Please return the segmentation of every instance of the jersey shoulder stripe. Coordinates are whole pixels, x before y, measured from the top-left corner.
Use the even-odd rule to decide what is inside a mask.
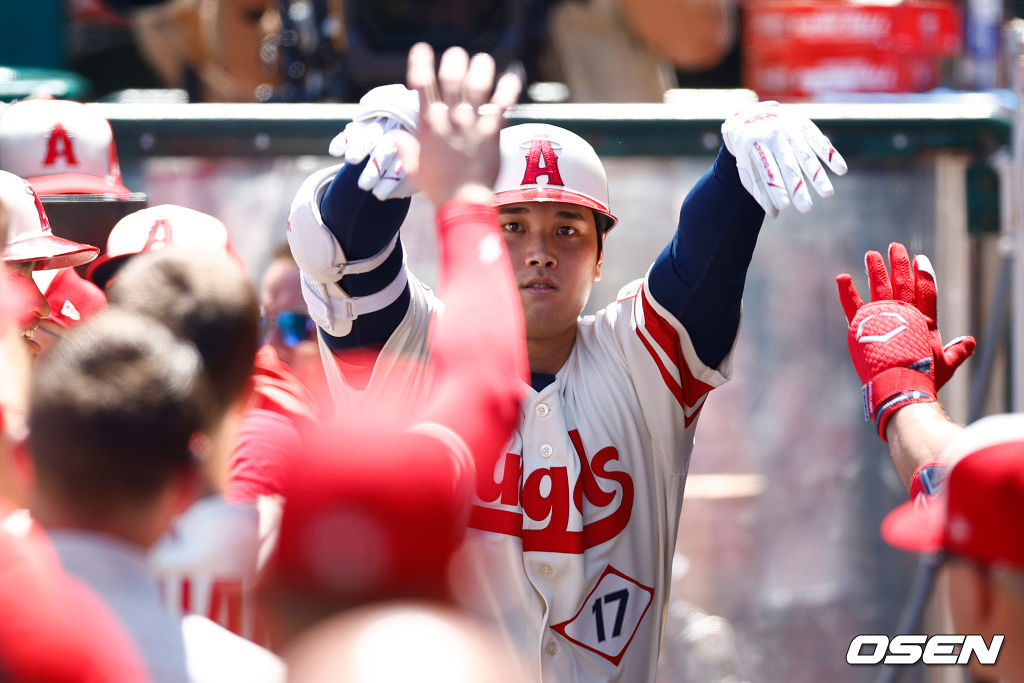
[[[706,396],[716,385],[696,378],[686,355],[692,355],[696,361],[695,353],[685,354],[680,337],[681,333],[664,314],[658,311],[647,290],[645,282],[637,289],[634,300],[634,313],[637,335],[655,363],[665,383],[683,410],[687,428],[696,418]]]

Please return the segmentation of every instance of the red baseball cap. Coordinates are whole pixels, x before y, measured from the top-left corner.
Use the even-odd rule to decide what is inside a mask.
[[[54,271],[38,271],[33,275],[36,282],[45,293],[51,312],[45,319],[55,323],[67,329],[75,326],[107,306],[107,298],[100,288],[79,276],[73,268],[64,268]],[[44,289],[42,279],[51,272],[56,273]]]
[[[31,186],[26,180],[6,171],[0,171],[0,201],[6,209],[8,216],[7,236],[3,252],[3,261],[10,264],[36,261],[35,270],[71,267],[85,264],[94,260],[99,252],[97,247],[64,239],[53,234],[45,211],[38,197]]]
[[[319,598],[354,603],[391,599],[447,599],[450,595],[447,572],[449,561],[464,536],[469,509],[470,491],[443,440],[427,432],[398,431],[394,424],[373,428],[361,420],[350,420],[347,426],[311,430],[301,442],[301,450],[285,458],[284,503],[277,547],[264,580],[285,584]]]
[[[123,184],[111,126],[107,120],[88,106],[74,101],[45,98],[32,98],[13,103],[0,110],[0,167],[28,179],[39,195],[68,194],[108,195],[127,200],[132,193]]]
[[[936,499],[906,503],[889,513],[882,522],[882,537],[893,546],[919,552],[945,551],[986,564],[995,564],[1024,569],[1024,415],[999,415],[982,419],[972,424],[944,450],[943,460],[953,463],[943,492]]]
[[[178,205],[164,204],[139,210],[127,215],[115,224],[108,236],[105,253],[89,266],[86,277],[99,286],[104,287],[117,269],[127,258],[140,253],[171,247],[195,248],[212,250],[229,255],[244,269],[244,264],[233,244],[227,227],[217,218],[199,211]]]

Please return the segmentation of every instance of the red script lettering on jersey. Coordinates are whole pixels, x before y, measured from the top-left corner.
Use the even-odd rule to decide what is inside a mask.
[[[611,445],[599,450],[592,459],[587,457],[578,430],[571,430],[569,436],[580,462],[580,474],[570,489],[567,468],[563,466],[535,469],[523,480],[523,460],[521,454],[505,453],[500,479],[496,481],[494,475],[498,459],[479,463],[477,487],[477,495],[484,505],[476,504],[472,506],[469,524],[470,528],[521,537],[524,551],[559,552],[577,554],[615,538],[627,525],[631,517],[635,486],[629,473],[607,469],[608,464],[619,459],[618,450]],[[601,485],[605,482],[617,483],[621,491],[621,500],[617,508],[600,518],[592,521],[585,520],[581,531],[568,530],[572,505],[582,514],[584,501],[598,509],[606,509],[614,503],[616,496],[615,488],[606,489]],[[532,521],[548,521],[545,528],[524,528],[524,514]],[[521,511],[511,511],[487,506],[488,503],[521,506]]]

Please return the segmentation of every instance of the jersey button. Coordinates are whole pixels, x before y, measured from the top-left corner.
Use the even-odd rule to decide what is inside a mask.
[[[557,654],[558,648],[557,643],[553,641],[549,641],[545,647],[545,651],[549,656],[553,656]]]
[[[551,566],[547,564],[542,564],[539,568],[540,573],[545,577],[549,577],[553,575],[553,570]]]
[[[547,405],[542,403],[536,406],[535,411],[538,416],[542,417],[546,417],[550,413],[550,409]]]
[[[544,444],[540,446],[539,451],[542,457],[549,458],[553,453],[553,447],[549,444]]]

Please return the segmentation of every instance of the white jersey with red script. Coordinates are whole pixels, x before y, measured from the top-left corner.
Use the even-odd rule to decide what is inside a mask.
[[[654,680],[664,613],[669,595],[672,557],[696,421],[707,394],[729,378],[731,353],[715,370],[701,363],[683,326],[650,295],[645,279],[624,287],[617,300],[596,315],[580,318],[574,349],[553,382],[538,392],[531,389],[523,403],[520,423],[504,454],[492,463],[478,463],[477,497],[470,516],[471,531],[457,568],[460,601],[495,615],[510,639],[532,657],[539,676],[544,682],[599,681],[637,682]],[[406,319],[426,317],[434,295],[414,296]],[[414,356],[423,341],[407,334],[401,336]],[[388,350],[401,353],[393,335]]]
[[[236,634],[259,644],[264,644],[266,632],[259,620],[250,592],[255,582],[261,557],[266,553],[266,546],[273,543],[280,509],[269,496],[252,503],[229,504],[220,496],[209,496],[196,502],[174,521],[171,527],[151,550],[147,558],[151,568],[158,578],[162,601],[170,612],[179,616],[193,614],[206,617]]]

